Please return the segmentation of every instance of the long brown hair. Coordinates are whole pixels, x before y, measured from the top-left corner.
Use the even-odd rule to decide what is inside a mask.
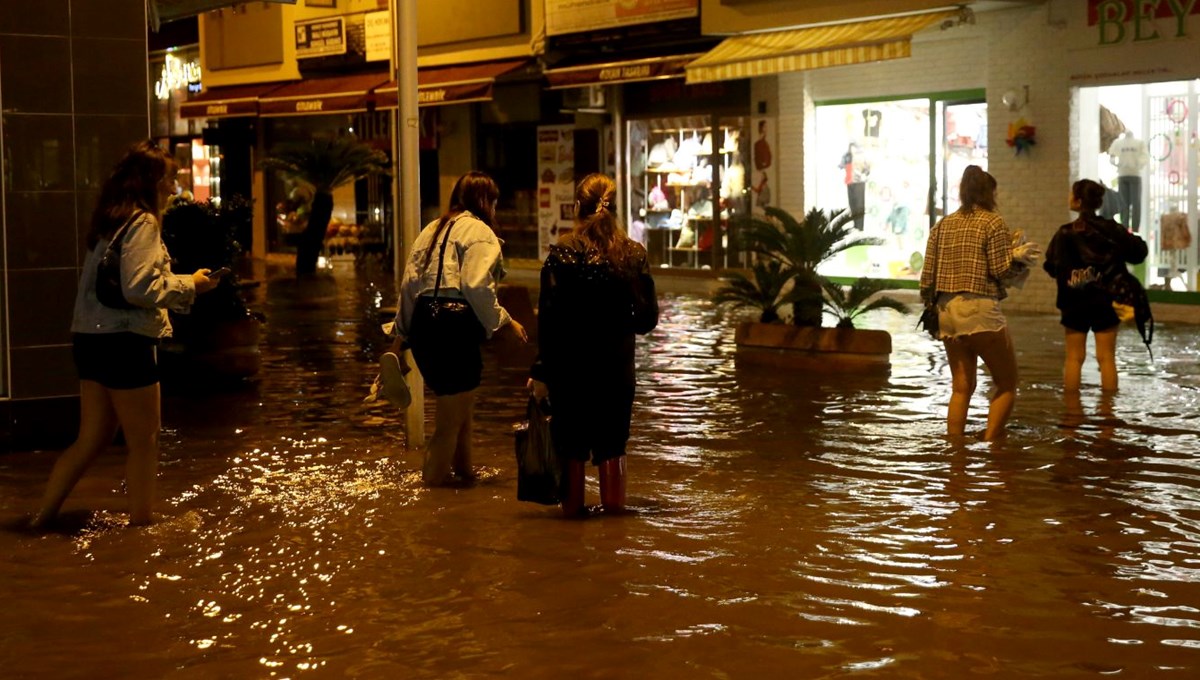
[[[1072,196],[1079,203],[1078,216],[1073,225],[1073,231],[1080,232],[1087,228],[1088,217],[1094,218],[1097,211],[1102,207],[1106,188],[1097,182],[1087,179],[1082,179],[1072,184]]]
[[[621,264],[624,245],[628,238],[616,217],[616,185],[612,178],[600,173],[594,173],[586,176],[577,186],[575,194],[576,204],[575,224],[572,234],[580,238],[583,242],[604,252],[614,264]]]
[[[435,244],[443,228],[455,217],[465,211],[469,211],[478,219],[494,229],[495,216],[492,205],[499,199],[499,189],[494,180],[484,172],[470,171],[459,178],[452,189],[447,212],[441,216],[433,235],[433,244]],[[426,253],[425,267],[429,267],[434,246],[432,245]]]
[[[996,207],[995,195],[997,187],[997,183],[994,177],[976,165],[969,165],[963,172],[959,187],[960,211],[966,213],[971,213],[977,208],[990,211],[994,211]]]
[[[87,238],[88,249],[93,249],[101,238],[108,238],[137,211],[145,211],[157,216],[160,211],[158,186],[174,168],[174,159],[150,139],[135,143],[114,166],[109,177],[104,183],[92,216]]]

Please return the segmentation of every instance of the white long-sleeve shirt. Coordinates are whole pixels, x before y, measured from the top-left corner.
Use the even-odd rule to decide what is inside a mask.
[[[465,211],[451,219],[449,238],[445,253],[439,297],[462,298],[468,302],[489,337],[511,320],[507,311],[498,304],[497,287],[504,275],[500,241],[491,228],[469,212]],[[408,337],[416,300],[420,295],[432,295],[435,287],[442,239],[446,236],[446,227],[433,239],[439,220],[434,220],[423,229],[415,241],[402,278],[397,309],[395,332],[402,338]]]

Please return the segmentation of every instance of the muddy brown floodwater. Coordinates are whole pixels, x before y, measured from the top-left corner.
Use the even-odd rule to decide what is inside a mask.
[[[1095,364],[1088,364],[1081,403],[1065,403],[1059,391],[1063,338],[1054,316],[1012,317],[1023,379],[1009,438],[1000,444],[951,443],[941,436],[950,376],[939,346],[912,329],[915,317],[875,316],[865,323],[894,334],[893,370],[883,378],[799,375],[737,366],[731,320],[699,296],[665,295],[661,326],[639,344],[640,375],[629,466],[632,515],[561,522],[555,509],[516,502],[511,427],[524,414],[523,367],[490,361],[478,405],[476,461],[483,478],[475,488],[427,490],[419,485],[419,454],[404,451],[403,417],[385,406],[360,403],[383,343],[374,308],[393,301],[386,277],[339,270],[335,281],[307,300],[285,281],[270,281],[257,304],[267,313],[263,373],[254,385],[231,394],[178,393],[166,396],[159,524],[145,530],[123,528],[120,452],[104,456],[66,506],[68,531],[38,536],[0,531],[0,676],[18,678],[558,678],[673,677],[728,678],[1199,677],[1200,653],[1200,337],[1195,326],[1159,323],[1153,362],[1128,328],[1119,341],[1122,392],[1110,400],[1098,396]],[[0,456],[0,509],[9,526],[34,504],[54,456],[46,452]],[[987,379],[981,379],[968,430],[982,430]]]

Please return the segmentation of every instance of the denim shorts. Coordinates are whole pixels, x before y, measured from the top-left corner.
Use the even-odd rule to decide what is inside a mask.
[[[948,339],[983,332],[991,332],[1004,330],[1008,324],[1000,308],[1000,301],[993,297],[963,292],[959,293],[940,293],[937,302],[939,313],[939,339]]]
[[[94,381],[109,389],[134,389],[153,385],[159,382],[159,371],[156,359],[157,339],[130,332],[111,333],[73,333],[73,357],[80,380]]]

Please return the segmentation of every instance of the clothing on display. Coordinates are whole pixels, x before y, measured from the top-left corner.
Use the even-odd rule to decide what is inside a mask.
[[[1122,201],[1122,207],[1119,213],[1121,223],[1135,232],[1139,232],[1141,211],[1142,180],[1140,176],[1117,176],[1118,192]]]
[[[1118,191],[1126,205],[1120,213],[1120,222],[1138,232],[1140,226],[1142,185],[1141,178],[1149,160],[1149,154],[1145,142],[1136,138],[1131,132],[1126,131],[1112,143],[1108,150],[1110,161],[1118,170]]]
[[[864,119],[864,136],[875,138],[879,137],[880,131],[882,112],[878,110],[866,109],[861,112]]]
[[[1171,251],[1187,249],[1191,244],[1191,236],[1186,213],[1178,212],[1172,212],[1161,215],[1160,220],[1160,249],[1164,251]]]

